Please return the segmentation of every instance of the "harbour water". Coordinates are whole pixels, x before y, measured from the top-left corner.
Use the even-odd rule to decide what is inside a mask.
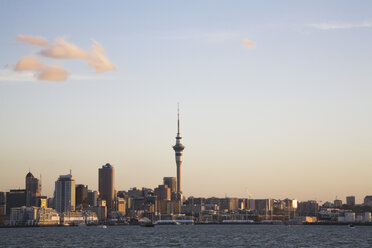
[[[0,247],[372,247],[372,227],[366,226],[359,226],[352,228],[345,226],[315,226],[297,225],[293,226],[277,225],[181,225],[177,226],[159,226],[151,227],[129,226],[110,226],[102,228],[96,226],[76,227],[0,228]]]

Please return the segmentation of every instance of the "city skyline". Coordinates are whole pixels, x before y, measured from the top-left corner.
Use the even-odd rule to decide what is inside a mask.
[[[309,2],[283,1],[248,2],[206,1],[201,3],[194,1],[186,3],[165,1],[157,2],[146,1],[142,3],[118,2],[106,4],[91,0],[88,12],[86,4],[79,2],[3,1],[0,10],[0,124],[0,192],[24,187],[24,172],[29,171],[41,181],[43,195],[52,196],[55,181],[71,169],[76,183],[98,190],[97,170],[107,162],[115,166],[115,190],[127,190],[132,187],[154,188],[162,183],[163,177],[177,177],[173,151],[177,102],[181,103],[183,140],[187,147],[182,169],[182,192],[185,196],[248,197],[259,199],[267,198],[329,201],[355,195],[357,202],[362,202],[364,196],[372,194],[372,187],[369,176],[372,172],[372,115],[371,49],[372,33],[372,2],[361,1],[313,1]]]

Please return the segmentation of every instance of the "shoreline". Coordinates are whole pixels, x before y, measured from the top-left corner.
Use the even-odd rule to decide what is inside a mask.
[[[187,225],[187,226],[194,225],[234,225],[232,226],[239,225],[268,225],[273,226],[271,225],[280,226],[333,226],[347,226],[351,225],[356,226],[372,226],[372,223],[340,223],[334,222],[336,223],[330,223],[323,222],[319,223],[305,223],[299,224],[277,223],[203,223],[185,224],[181,224],[182,226]],[[60,225],[35,225],[33,226],[0,226],[0,228],[37,228],[58,227],[82,227],[93,226],[98,227],[102,225],[94,225],[78,226],[70,225],[72,226]],[[108,227],[111,226],[141,226],[136,224],[134,225],[107,225]],[[160,225],[155,224],[155,226],[180,226],[178,225]]]

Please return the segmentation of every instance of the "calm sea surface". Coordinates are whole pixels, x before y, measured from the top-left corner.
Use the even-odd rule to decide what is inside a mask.
[[[295,226],[273,225],[201,225],[183,226],[157,226],[153,227],[127,226],[110,226],[106,229],[92,226],[88,227],[56,227],[34,228],[0,228],[0,247],[372,247],[372,227],[360,226],[353,228],[349,228],[345,226]]]

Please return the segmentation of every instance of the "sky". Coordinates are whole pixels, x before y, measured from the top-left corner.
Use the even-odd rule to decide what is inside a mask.
[[[98,168],[109,162],[115,167],[115,186],[117,190],[127,190],[133,187],[156,188],[165,176],[177,176],[173,149],[177,128],[177,103],[180,103],[181,133],[185,147],[182,168],[182,190],[185,196],[220,197],[242,197],[331,201],[355,194],[357,202],[362,202],[364,196],[372,194],[372,69],[372,1],[341,1],[72,1],[21,1],[1,0],[0,8],[0,191],[24,187],[25,177],[29,170],[37,177],[42,177],[42,194],[52,197],[57,176],[72,172],[77,184],[87,184],[90,189],[98,190]]]

